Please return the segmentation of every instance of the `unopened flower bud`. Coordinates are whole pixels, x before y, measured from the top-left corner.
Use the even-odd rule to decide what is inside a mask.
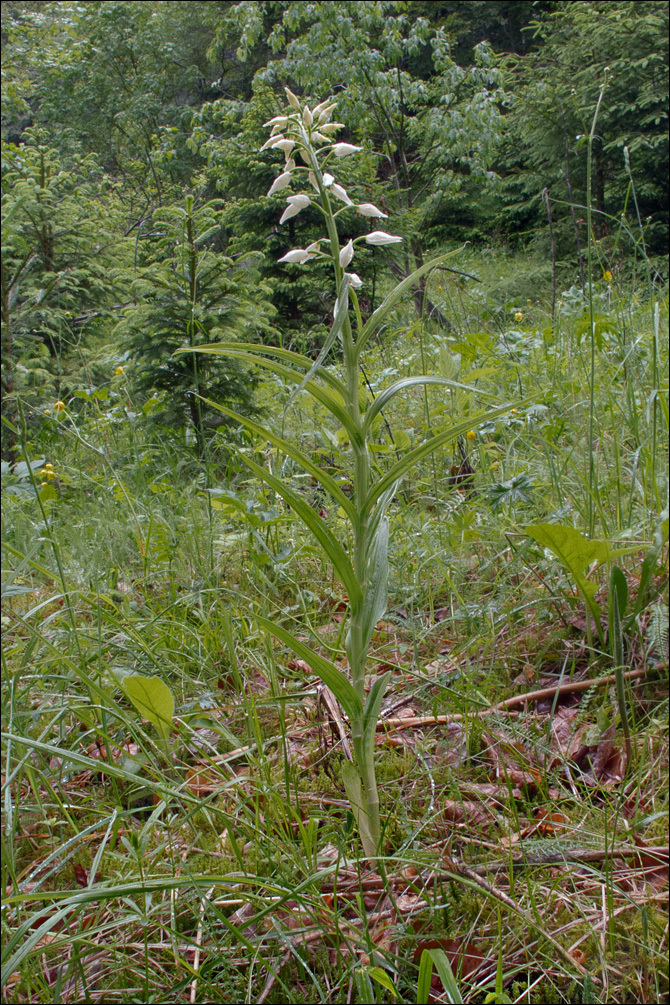
[[[288,198],[287,201],[289,205],[280,218],[280,224],[295,216],[303,209],[310,205],[311,201],[307,195],[296,195]]]
[[[301,264],[307,261],[312,257],[306,249],[293,249],[284,255],[282,258],[278,259],[278,262],[284,262],[296,264]]]
[[[345,268],[352,260],[354,253],[353,240],[350,239],[348,243],[341,250],[339,256],[339,263],[342,268]]]
[[[347,205],[353,205],[352,201],[349,197],[345,189],[335,182],[331,187],[332,192],[338,199],[342,201]]]
[[[285,85],[285,91],[290,105],[296,110],[300,110],[300,104],[298,99],[294,93],[287,87]]]
[[[339,158],[352,154],[361,150],[363,148],[351,144],[342,142],[334,145],[332,149],[335,155]]]
[[[382,231],[375,231],[365,236],[365,239],[368,244],[378,246],[394,243],[399,243],[404,239],[400,236],[392,235]]]
[[[368,203],[357,205],[357,212],[364,217],[377,218],[387,218],[388,215],[379,210],[375,205]]]
[[[304,125],[309,128],[312,124],[313,120],[313,116],[311,111],[307,105],[303,109],[302,117]]]
[[[290,171],[286,171],[276,177],[272,185],[267,194],[268,196],[272,196],[272,195],[288,186],[290,184],[292,176]]]

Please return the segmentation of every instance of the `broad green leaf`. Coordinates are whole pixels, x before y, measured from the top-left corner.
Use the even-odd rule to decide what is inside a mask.
[[[382,702],[386,688],[392,676],[393,672],[389,671],[377,678],[371,688],[365,704],[363,716],[364,731],[363,740],[363,747],[369,757],[374,757],[374,741],[376,730],[376,726]]]
[[[354,526],[358,520],[357,513],[352,501],[344,494],[335,481],[306,455],[290,443],[272,432],[255,421],[209,399],[203,398],[209,405],[238,422],[257,435],[264,437],[271,443],[289,456],[305,470],[318,480],[335,501],[342,507]]]
[[[405,294],[409,292],[418,281],[431,270],[441,265],[449,259],[460,253],[461,249],[457,249],[441,256],[421,266],[398,284],[366,322],[357,341],[357,350],[359,354],[369,339],[384,321],[390,312]]]
[[[445,991],[446,999],[451,1005],[463,1005],[463,999],[452,971],[448,958],[441,948],[426,950],[432,958]]]
[[[364,431],[368,432],[374,419],[396,394],[408,387],[427,385],[441,385],[456,389],[463,390],[485,397],[497,397],[494,395],[485,393],[478,389],[440,376],[417,376],[404,378],[391,385],[379,394],[369,407],[365,418]]]
[[[171,692],[167,685],[158,677],[146,677],[139,675],[128,675],[119,681],[121,688],[141,715],[156,726],[157,731],[163,740],[168,740],[174,709],[174,700]]]
[[[371,967],[366,971],[373,980],[392,994],[394,998],[398,997],[397,991],[395,986],[389,975],[381,967]]]
[[[607,541],[587,539],[573,527],[566,525],[543,523],[525,528],[525,533],[538,543],[552,551],[572,577],[584,597],[588,608],[594,618],[601,641],[604,639],[600,617],[600,609],[594,598],[597,587],[584,576],[584,571],[594,562],[600,564],[620,555],[636,550],[632,547],[612,551]]]
[[[412,450],[397,462],[393,466],[369,491],[364,504],[364,512],[369,513],[377,499],[399,480],[417,463],[427,457],[435,450],[483,422],[487,422],[509,411],[514,405],[508,404],[495,409],[475,412],[465,420],[456,424],[441,432]],[[517,409],[522,407],[529,402],[525,400],[516,405]]]
[[[289,504],[302,521],[318,540],[326,556],[332,563],[348,595],[352,606],[360,604],[363,598],[361,590],[350,561],[343,548],[328,529],[325,522],[299,494],[267,470],[244,455],[240,454],[241,460]]]
[[[362,637],[363,650],[367,649],[372,637],[375,625],[383,617],[387,606],[389,521],[384,517],[379,523],[369,546],[366,571],[367,583],[363,604]]]
[[[305,644],[297,639],[289,632],[274,622],[257,615],[255,619],[264,630],[269,632],[295,652],[298,657],[304,660],[333,693],[342,706],[350,721],[360,720],[363,714],[363,706],[353,687],[346,676],[331,662],[324,657],[316,653]]]
[[[335,306],[332,326],[317,358],[298,387],[291,394],[287,407],[298,393],[305,388],[307,384],[322,367],[323,363],[340,333],[348,315],[349,301],[349,286],[350,278],[348,274],[344,273],[341,283],[338,297]]]

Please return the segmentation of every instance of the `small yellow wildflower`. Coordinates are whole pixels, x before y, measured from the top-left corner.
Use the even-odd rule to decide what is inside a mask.
[[[603,279],[607,282],[611,282],[613,278],[611,271],[607,270],[603,273]]]
[[[514,315],[514,320],[517,322],[521,322],[523,319],[523,314],[520,312],[516,312]]]
[[[51,409],[47,408],[46,407],[43,411],[43,414],[49,416],[51,415]]]
[[[56,478],[57,476],[56,472],[53,470],[47,470],[46,472],[46,476],[48,480],[51,480]]]
[[[439,285],[438,288],[438,290],[442,292],[443,290],[443,286]]]
[[[476,432],[472,430],[469,430],[466,434],[466,438],[470,441],[474,441],[476,438]]]
[[[53,470],[53,464],[50,462],[46,462],[44,466],[46,468],[45,469],[49,470],[49,469]]]
[[[115,368],[114,373],[116,375],[118,375],[123,374],[124,370],[123,366],[120,365]]]
[[[64,402],[59,400],[54,403],[53,410],[58,413],[64,412],[66,410],[66,406]]]
[[[47,487],[49,483],[46,481],[44,481],[40,483],[40,488],[45,488]]]
[[[499,463],[498,461],[494,461],[491,465],[491,469],[494,471],[498,469],[499,465]]]
[[[511,414],[515,415],[519,412],[518,411],[516,408],[512,408],[511,410]]]

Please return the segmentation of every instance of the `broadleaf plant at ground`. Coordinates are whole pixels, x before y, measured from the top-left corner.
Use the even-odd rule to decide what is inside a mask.
[[[310,204],[319,208],[328,233],[303,248],[291,249],[279,260],[296,267],[321,258],[332,263],[336,296],[333,325],[325,346],[317,361],[275,347],[233,344],[194,347],[195,352],[255,361],[325,405],[349,440],[349,476],[352,489],[351,498],[290,443],[241,416],[239,420],[249,431],[259,431],[318,480],[346,515],[350,537],[345,547],[299,493],[264,467],[241,455],[246,464],[276,492],[312,532],[345,588],[349,602],[346,647],[348,674],[274,622],[259,617],[259,624],[301,657],[334,693],[348,715],[353,744],[353,762],[346,763],[341,774],[367,858],[374,858],[379,852],[382,833],[375,769],[374,744],[376,724],[390,673],[384,673],[369,683],[366,673],[368,651],[376,624],[385,615],[387,600],[389,530],[387,512],[401,480],[417,462],[481,422],[490,420],[507,411],[508,405],[473,413],[410,450],[384,473],[373,469],[369,447],[372,435],[372,419],[362,411],[360,399],[361,352],[406,292],[433,268],[443,264],[453,253],[441,256],[398,283],[368,320],[364,323],[356,291],[363,284],[355,272],[347,272],[361,243],[374,247],[400,243],[401,237],[378,229],[360,237],[346,239],[346,213],[372,218],[383,216],[372,204],[355,206],[330,172],[339,159],[357,153],[360,148],[334,140],[340,124],[330,121],[336,104],[326,101],[311,109],[287,89],[290,108],[267,123],[273,133],[264,146],[284,152],[285,162],[269,193],[284,195],[287,205],[280,222],[293,217]],[[341,346],[344,374],[341,380],[323,366],[328,349],[337,341]],[[408,382],[463,387],[441,376],[423,376]],[[405,379],[387,388],[380,397],[385,404],[408,385]],[[330,200],[334,193],[343,207],[336,210]],[[285,196],[293,183],[303,190]],[[220,410],[231,418],[235,414],[224,406]]]

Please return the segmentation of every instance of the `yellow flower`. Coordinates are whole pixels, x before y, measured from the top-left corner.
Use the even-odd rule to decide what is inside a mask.
[[[123,373],[124,371],[124,367],[119,365],[115,368],[114,373],[115,375],[119,375]]]
[[[514,320],[517,322],[521,322],[523,319],[523,314],[520,312],[516,312],[514,315]]]
[[[603,273],[603,279],[607,282],[611,282],[613,278],[611,271],[607,270]]]
[[[51,409],[47,408],[46,407],[43,411],[43,414],[50,416],[51,414]]]
[[[57,476],[55,471],[51,470],[46,470],[46,475],[47,479],[51,480],[56,478]]]
[[[513,408],[511,410],[511,414],[516,415],[518,411],[517,409]]]
[[[439,285],[438,288],[439,291],[443,291],[443,286]]]
[[[54,403],[53,410],[58,413],[64,412],[66,410],[66,406],[64,402],[59,400]]]
[[[40,483],[40,488],[45,488],[48,486],[48,482],[44,481]]]
[[[499,465],[499,463],[498,461],[494,461],[491,465],[491,469],[494,471],[498,469]]]
[[[49,470],[49,469],[53,470],[53,466],[51,462],[46,462],[44,466],[46,468],[45,469]]]
[[[476,432],[472,430],[469,430],[466,434],[466,438],[470,441],[474,441],[476,438]]]

